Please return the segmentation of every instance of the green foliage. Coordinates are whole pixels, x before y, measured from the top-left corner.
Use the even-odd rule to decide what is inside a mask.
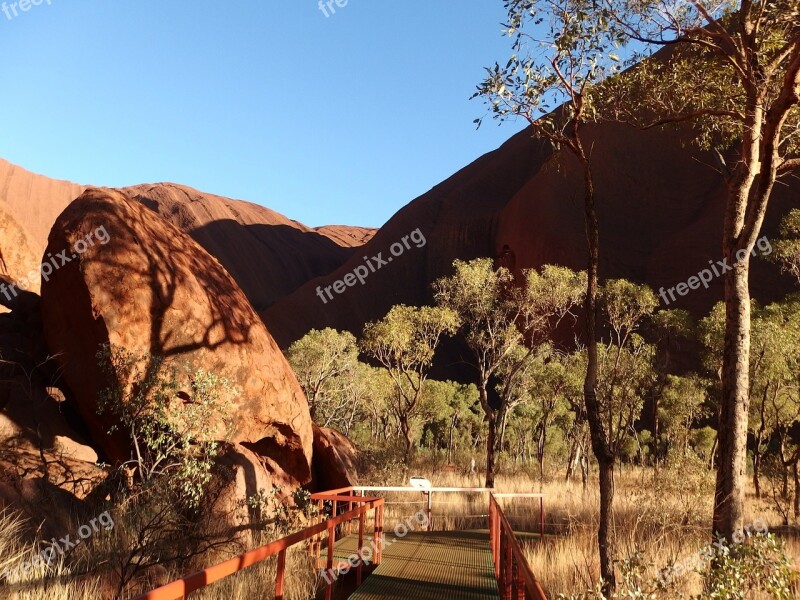
[[[658,305],[657,297],[648,286],[635,284],[626,280],[608,280],[604,285],[602,291],[603,304],[611,331],[614,343],[618,346],[625,346],[630,337],[637,329],[644,318],[651,315]]]
[[[454,334],[460,325],[457,312],[446,307],[413,307],[398,305],[392,308],[383,319],[365,326],[361,345],[364,351],[378,361],[390,376],[396,392],[390,396],[389,405],[393,411],[405,440],[405,459],[410,458],[413,442],[413,422],[424,410],[421,402],[423,387],[431,367],[436,348],[443,336]]]
[[[800,209],[792,209],[784,218],[782,222],[780,232],[783,238],[773,243],[774,251],[770,256],[770,259],[780,264],[783,271],[791,275],[800,283]]]
[[[311,493],[301,488],[296,489],[292,494],[290,503],[283,493],[282,489],[274,485],[270,490],[260,489],[244,501],[255,522],[262,528],[270,531],[276,536],[286,535],[303,527],[307,519],[317,516],[318,512],[317,506],[311,499]]]
[[[492,116],[501,122],[514,117],[522,117],[532,125],[535,133],[545,137],[557,146],[562,144],[573,145],[577,136],[574,126],[596,119],[591,92],[597,84],[620,70],[620,58],[613,52],[621,39],[610,14],[598,8],[597,3],[590,0],[555,0],[547,3],[530,0],[506,0],[504,4],[508,19],[503,31],[512,39],[512,54],[504,67],[497,63],[486,69],[487,76],[478,86],[475,96],[482,96],[489,106]]]
[[[766,108],[780,96],[781,90],[788,82],[785,77],[795,55],[787,50],[797,38],[798,7],[793,0],[743,3],[738,0],[711,0],[700,3],[669,0],[606,0],[600,4],[612,13],[627,36],[627,45],[631,50],[627,64],[636,67],[597,86],[596,105],[605,118],[646,126],[658,122],[677,123],[691,121],[698,133],[692,140],[701,147],[726,150],[746,137],[746,128],[753,114],[747,103],[758,94]],[[791,133],[781,140],[781,152],[790,155],[798,152],[797,126],[800,113],[795,106],[789,111],[785,129]],[[669,40],[679,40],[673,47],[668,60],[647,57]],[[741,34],[746,30],[753,31],[749,37]],[[743,64],[743,55],[748,57],[749,64]]]
[[[691,445],[696,454],[703,460],[710,461],[712,457],[712,452],[716,436],[716,430],[708,425],[699,429],[695,429],[690,432]]]
[[[355,337],[348,332],[340,332],[330,328],[320,330],[312,330],[302,338],[291,345],[287,351],[287,358],[295,373],[308,401],[312,418],[324,426],[329,426],[341,418],[341,411],[350,407],[348,402],[341,402],[344,391],[350,382],[358,361],[358,349]]]
[[[98,400],[98,414],[111,413],[119,422],[108,433],[121,429],[130,437],[134,456],[121,467],[132,467],[139,483],[146,486],[159,478],[168,477],[179,494],[179,499],[189,507],[196,507],[211,476],[211,470],[221,442],[228,440],[231,432],[230,406],[238,391],[226,380],[204,370],[166,364],[161,356],[139,356],[124,349],[106,345],[96,354],[102,369],[112,385],[100,393]]]
[[[786,552],[785,543],[771,534],[757,534],[745,543],[721,546],[721,550],[705,574],[706,588],[702,594],[693,597],[697,600],[735,600],[749,598],[755,592],[761,592],[775,600],[789,600],[795,597],[799,579]]]
[[[443,336],[454,334],[459,325],[459,320],[456,312],[447,308],[435,307],[413,307],[402,305],[395,305],[381,321],[366,324],[361,344],[363,349],[375,358],[392,373],[403,375],[413,372],[417,373],[431,365],[436,347]]]
[[[668,456],[675,452],[685,454],[688,449],[690,441],[690,433],[696,420],[704,416],[703,406],[707,400],[707,392],[708,382],[694,375],[686,377],[667,375],[666,382],[661,394],[658,405],[659,415],[659,420],[663,427],[663,436],[668,445]]]

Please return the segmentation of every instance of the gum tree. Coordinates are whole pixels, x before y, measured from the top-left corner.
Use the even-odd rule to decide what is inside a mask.
[[[404,460],[409,461],[412,449],[412,422],[419,415],[422,408],[423,389],[431,367],[436,348],[443,336],[455,334],[459,324],[457,312],[447,308],[423,306],[413,307],[398,305],[392,308],[382,320],[366,324],[361,342],[362,349],[386,370],[394,383],[396,393],[390,398],[390,406],[399,423],[405,444]]]
[[[488,102],[493,117],[500,121],[521,118],[530,125],[533,135],[548,140],[555,149],[565,148],[580,162],[584,187],[584,207],[587,244],[587,285],[584,303],[586,318],[587,369],[584,384],[584,399],[592,447],[600,468],[600,519],[598,536],[600,549],[601,574],[609,590],[614,588],[614,572],[608,545],[613,489],[613,457],[601,425],[598,401],[597,306],[599,275],[600,238],[590,154],[582,138],[583,127],[597,118],[593,103],[593,90],[596,85],[619,70],[618,58],[612,51],[618,35],[609,16],[592,0],[503,0],[508,17],[504,30],[512,40],[512,55],[504,67],[497,64],[487,69],[487,78],[479,84],[476,96],[481,96]]]
[[[637,65],[624,75],[608,82],[602,107],[609,117],[647,127],[691,121],[700,146],[716,151],[720,172],[728,186],[722,226],[722,256],[728,266],[724,274],[725,321],[717,471],[713,530],[729,540],[743,525],[746,451],[749,402],[750,323],[751,319],[749,284],[750,256],[758,238],[772,193],[779,179],[800,168],[800,4],[795,0],[600,0],[598,10],[620,26],[637,51],[630,62]],[[659,47],[669,47],[666,53],[650,58],[646,54]]]
[[[531,358],[536,348],[551,335],[554,329],[581,299],[585,283],[585,273],[575,273],[568,269],[545,265],[540,272],[524,269],[522,281],[517,282],[506,268],[495,269],[492,260],[484,258],[468,262],[454,261],[455,274],[434,282],[436,304],[457,312],[462,324],[461,333],[473,356],[480,402],[488,425],[487,444],[486,487],[494,487],[496,456],[500,449],[500,432],[510,409],[520,401],[520,386],[532,365]]]
[[[352,375],[358,362],[358,348],[355,337],[350,332],[342,332],[329,328],[321,330],[312,330],[290,346],[287,352],[287,358],[295,373],[307,399],[312,419],[319,421],[320,413],[324,412],[329,416],[338,412],[324,405],[333,403],[339,397],[348,375]]]

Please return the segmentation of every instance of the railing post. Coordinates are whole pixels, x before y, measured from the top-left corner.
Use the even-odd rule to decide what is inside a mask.
[[[328,547],[326,567],[328,573],[331,574],[333,571],[333,564],[335,544],[336,539],[335,526],[329,524],[328,529]],[[333,578],[330,582],[326,580],[326,589],[325,600],[331,600],[332,596],[332,592]]]
[[[352,521],[348,521],[347,530],[347,535],[350,535],[352,532]],[[352,511],[353,509],[353,502],[352,500],[348,502],[348,512]],[[348,490],[348,496],[352,496],[355,494],[354,490],[350,490],[349,492]]]
[[[432,492],[428,491],[427,493],[427,505],[426,509],[427,519],[427,531],[432,531]]]
[[[286,550],[281,550],[278,555],[275,588],[275,595],[274,593],[275,600],[283,600],[283,593],[285,574]]]
[[[540,496],[539,501],[540,499],[540,537],[543,541],[545,531],[544,526],[545,521],[544,520],[544,511],[543,496]]]
[[[505,548],[505,564],[504,587],[504,600],[512,600],[512,585],[513,577],[512,568],[514,560],[513,547],[513,540],[510,539],[511,533],[505,530],[503,537],[506,539]]]
[[[384,541],[383,534],[384,510],[384,504],[377,507],[375,516],[376,522],[374,535],[376,552],[376,559],[374,563],[377,566],[381,564]]]
[[[359,516],[358,545],[358,549],[359,561],[357,569],[357,586],[360,586],[362,582],[362,570],[364,561],[363,556],[363,552],[364,546],[363,542],[364,538],[364,529],[365,513],[361,513]]]

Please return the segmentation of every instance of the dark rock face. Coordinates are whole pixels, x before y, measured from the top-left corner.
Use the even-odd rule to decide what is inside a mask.
[[[286,347],[313,328],[335,327],[359,334],[365,322],[383,317],[393,304],[421,304],[432,302],[431,281],[451,273],[452,260],[489,256],[517,271],[550,263],[584,270],[586,258],[581,174],[576,160],[566,151],[554,154],[527,129],[404,207],[364,246],[336,271],[311,281],[260,313],[281,347]],[[722,216],[726,189],[713,155],[685,148],[691,131],[640,131],[608,124],[587,129],[586,147],[591,147],[600,223],[602,278],[626,278],[649,285],[658,292],[683,282],[721,257]],[[428,243],[422,248],[412,247],[357,285],[323,304],[316,290],[331,285],[364,262],[364,256],[390,255],[390,246],[419,227]],[[753,260],[751,287],[754,296],[763,301],[779,298],[789,290],[790,281],[779,274],[776,267],[759,258]],[[800,201],[800,182],[791,178],[776,188],[763,231],[768,238],[775,237],[781,216]],[[708,290],[702,288],[670,302],[669,308],[684,308],[700,316],[722,297],[722,279],[716,277]]]
[[[83,418],[110,460],[124,460],[130,456],[127,440],[107,434],[112,417],[97,414],[97,394],[110,385],[95,356],[102,344],[125,349],[137,356],[156,355],[164,357],[166,365],[183,365],[211,372],[232,382],[239,392],[229,412],[235,424],[232,440],[276,461],[293,479],[302,484],[309,480],[313,436],[307,403],[288,363],[240,289],[221,265],[191,238],[122,192],[91,188],[67,208],[57,220],[50,235],[46,256],[67,252],[68,261],[57,268],[42,286],[42,323],[49,348],[56,356]],[[180,398],[191,398],[190,381],[182,381]],[[94,238],[94,244],[81,243]]]
[[[327,491],[351,486],[357,483],[357,471],[356,460],[358,451],[355,445],[345,436],[336,430],[320,427],[315,424],[313,428],[314,432],[314,450],[312,463],[314,488],[320,491]]]
[[[369,238],[370,230],[337,226],[314,230],[265,207],[248,202],[203,193],[188,187],[172,184],[142,185],[124,189],[130,196],[188,234],[223,265],[257,310],[268,306],[297,288],[308,280],[328,273],[342,264],[353,253],[353,248]]]

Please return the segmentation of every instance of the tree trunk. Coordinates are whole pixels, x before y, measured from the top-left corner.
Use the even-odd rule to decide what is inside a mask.
[[[613,549],[610,539],[611,521],[613,497],[613,470],[614,458],[604,432],[601,413],[596,394],[598,379],[597,326],[597,302],[599,279],[599,226],[595,206],[593,180],[589,162],[578,139],[576,139],[577,154],[583,165],[584,173],[584,195],[585,225],[588,248],[587,291],[585,300],[587,357],[587,369],[584,385],[584,398],[593,451],[600,465],[600,521],[598,529],[598,541],[603,589],[606,595],[611,595],[616,586],[613,564]]]
[[[406,418],[401,418],[401,429],[404,439],[405,444],[404,461],[407,466],[411,457],[412,447],[413,443],[409,424]]]
[[[758,450],[759,445],[759,441],[757,439],[753,455],[753,483],[755,490],[756,498],[761,498],[761,492],[759,474],[761,459],[760,453]]]
[[[496,416],[493,412],[491,415],[487,415],[488,426],[487,443],[487,454],[486,471],[485,488],[493,488],[495,480],[495,449],[497,434],[497,427]]]
[[[794,489],[793,508],[794,518],[797,519],[800,517],[800,475],[798,467],[798,461],[799,460],[795,459],[792,466],[792,469],[794,481]]]
[[[568,482],[572,479],[575,469],[575,465],[577,465],[580,458],[579,451],[579,438],[576,436],[571,445],[567,463],[567,467],[565,477],[565,481]]]
[[[721,407],[718,434],[719,452],[717,470],[713,524],[714,532],[731,541],[734,534],[743,528],[744,511],[745,470],[747,455],[748,404],[750,336],[750,296],[748,287],[749,269],[749,248],[747,253],[739,264],[725,274],[725,300],[726,316]],[[731,266],[736,261],[735,246],[730,244],[726,256]]]
[[[541,493],[544,480],[545,451],[546,443],[546,424],[543,424],[540,432],[537,449],[537,457],[539,465],[540,483],[540,491]]]
[[[614,461],[604,461],[599,462],[599,478],[601,502],[600,507],[600,516],[598,534],[598,540],[600,552],[600,563],[601,574],[606,573],[610,574],[608,579],[604,575],[604,590],[615,584],[614,568],[612,560],[613,549],[608,546],[611,535],[610,526],[611,528],[614,493]]]

